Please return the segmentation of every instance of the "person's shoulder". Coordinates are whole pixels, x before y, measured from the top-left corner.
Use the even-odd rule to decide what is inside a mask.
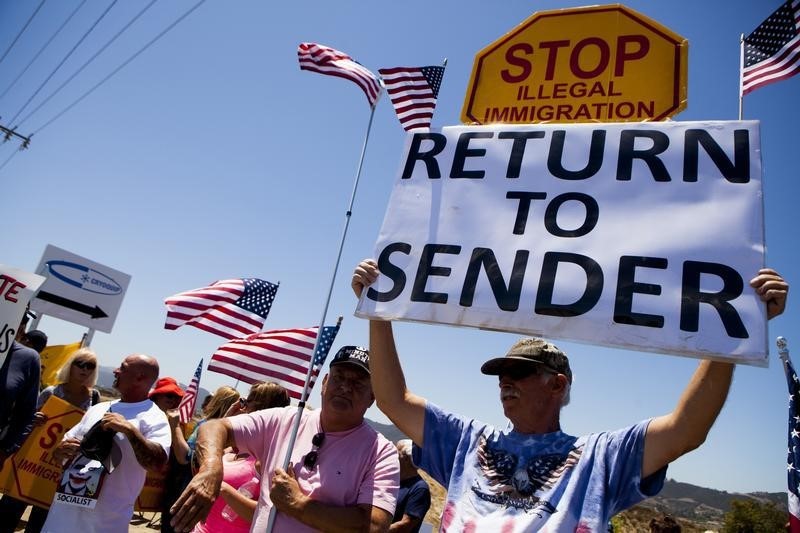
[[[16,341],[13,341],[11,351],[13,353],[13,357],[17,358],[21,360],[35,361],[38,366],[40,358],[39,353],[33,349],[26,346]]]

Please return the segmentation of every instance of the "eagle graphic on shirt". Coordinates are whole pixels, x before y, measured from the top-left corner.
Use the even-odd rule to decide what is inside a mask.
[[[581,455],[582,448],[573,448],[566,454],[549,454],[535,455],[526,460],[503,449],[493,449],[485,437],[481,436],[478,444],[477,457],[481,472],[494,496],[491,500],[496,500],[499,495],[506,504],[516,507],[526,507],[540,499],[536,495],[548,491],[565,472],[576,465]]]

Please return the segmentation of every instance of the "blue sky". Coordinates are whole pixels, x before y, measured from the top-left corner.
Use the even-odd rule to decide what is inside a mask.
[[[583,5],[579,2],[408,1],[403,4],[226,2],[208,1],[77,106],[43,129],[39,129],[195,3],[159,2],[64,89],[18,128],[24,135],[36,131],[29,150],[18,154],[0,171],[4,220],[0,234],[0,262],[32,271],[49,243],[133,276],[112,334],[96,333],[93,345],[104,365],[116,365],[128,352],[147,352],[159,358],[163,374],[188,382],[200,357],[207,359],[222,340],[194,328],[164,331],[164,297],[226,278],[251,276],[282,283],[266,327],[275,328],[317,325],[325,302],[369,112],[363,93],[351,82],[298,70],[297,43],[311,40],[344,50],[368,68],[448,63],[433,126],[457,125],[475,53],[539,10]],[[786,314],[770,323],[770,368],[738,367],[729,400],[703,448],[672,464],[668,476],[678,480],[731,491],[785,490],[787,391],[773,339],[782,334],[792,343],[800,311],[791,299]],[[573,434],[618,428],[671,410],[696,365],[696,360],[559,342],[570,355],[575,375],[572,402],[562,413],[562,427]],[[778,1],[675,2],[628,1],[626,5],[648,15],[689,40],[688,107],[676,120],[733,120],[737,116],[739,33],[749,33],[778,6]],[[496,380],[479,373],[482,361],[503,354],[518,335],[403,322],[395,327],[409,388],[448,409],[504,427]],[[800,280],[796,232],[797,174],[800,76],[755,91],[745,99],[744,118],[761,120],[768,262],[790,281]],[[352,316],[355,304],[348,282],[355,263],[372,253],[395,176],[404,136],[387,98],[378,105],[327,323],[345,317],[335,345],[367,343],[367,323]],[[0,123],[6,125],[84,31],[110,2],[91,0],[0,102]],[[79,1],[49,1],[0,66],[1,92]],[[33,109],[147,3],[138,1],[118,2],[21,116]],[[39,2],[0,2],[0,52],[4,51]],[[40,324],[55,344],[79,340],[83,328],[47,317]],[[205,372],[202,385],[210,390],[233,381],[228,377]],[[11,155],[18,143],[0,144],[0,165]],[[368,416],[386,421],[374,407]],[[319,405],[318,390],[310,401]]]

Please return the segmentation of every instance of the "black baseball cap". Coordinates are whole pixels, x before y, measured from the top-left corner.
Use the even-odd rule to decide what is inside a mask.
[[[369,363],[369,353],[367,349],[359,346],[344,346],[337,352],[330,364],[331,367],[341,364],[349,364],[357,366],[362,369],[368,374],[370,374]]]
[[[482,365],[481,372],[487,375],[500,375],[507,366],[517,365],[521,362],[539,365],[555,373],[564,374],[572,383],[572,374],[568,359],[565,353],[553,344],[540,338],[523,338],[516,342],[504,357],[493,358]]]

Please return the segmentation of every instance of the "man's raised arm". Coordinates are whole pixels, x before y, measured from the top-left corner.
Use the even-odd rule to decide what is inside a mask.
[[[732,379],[735,364],[702,360],[672,413],[651,420],[646,433],[642,471],[642,478],[649,476],[679,457],[698,447],[704,442],[726,399]],[[789,286],[777,272],[771,269],[762,269],[750,283],[762,300],[766,303],[768,319],[778,316],[785,308]]]
[[[195,452],[199,467],[198,471],[170,510],[173,516],[171,524],[176,531],[191,531],[196,523],[206,518],[220,490],[223,474],[222,455],[225,448],[234,445],[232,429],[228,421],[224,419],[214,419],[205,423],[199,428]]]
[[[423,445],[424,424],[426,400],[410,392],[407,387],[396,349],[391,322],[387,321],[370,320],[370,369],[373,392],[379,409],[389,417],[393,423],[419,446]],[[373,283],[379,275],[377,264],[372,260],[364,260],[356,267],[351,283],[356,296],[360,297],[363,290]]]

